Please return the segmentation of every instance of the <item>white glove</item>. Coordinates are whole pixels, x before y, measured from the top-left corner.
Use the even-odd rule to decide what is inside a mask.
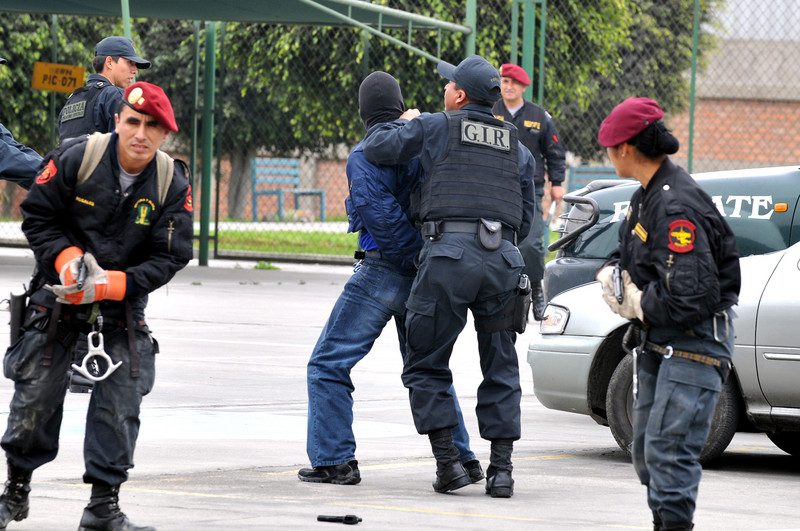
[[[624,291],[623,303],[619,303],[616,298],[613,285],[613,266],[606,266],[597,273],[596,278],[601,283],[603,290],[603,298],[613,312],[627,319],[632,319],[637,318],[644,323],[644,317],[641,302],[642,292],[635,284],[626,270],[622,270],[622,276]]]
[[[596,278],[601,284],[603,291],[603,298],[611,307],[611,303],[609,299],[613,299],[616,304],[616,300],[614,296],[613,275],[614,266],[605,266],[596,274]]]
[[[101,268],[91,253],[85,253],[84,258],[86,270],[86,278],[82,290],[79,290],[77,284],[53,286],[52,290],[56,294],[58,302],[69,304],[86,304],[107,299],[114,300],[123,300],[126,287],[126,276],[124,272],[118,271],[107,271]]]

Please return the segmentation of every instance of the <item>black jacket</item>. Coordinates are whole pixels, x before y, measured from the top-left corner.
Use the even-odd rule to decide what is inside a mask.
[[[96,169],[82,185],[76,187],[77,174],[84,154],[86,139],[80,139],[54,151],[21,206],[23,217],[22,228],[36,257],[38,268],[48,283],[59,284],[59,277],[54,265],[56,257],[67,247],[76,246],[94,255],[101,267],[108,270],[121,270],[127,274],[126,298],[148,294],[166,283],[192,259],[193,236],[191,190],[184,165],[176,160],[174,173],[164,204],[159,204],[155,157],[139,175],[126,193],[120,192],[119,165],[117,156],[118,136],[113,134],[106,151]]]
[[[627,217],[621,224],[619,231],[619,247],[611,257],[631,274],[633,282],[643,291],[641,302],[646,324],[651,326],[689,328],[694,324],[736,304],[741,284],[738,251],[734,234],[706,192],[702,190],[690,175],[666,158],[645,189],[640,187],[633,195]]]
[[[550,115],[541,107],[525,99],[523,107],[512,117],[502,99],[495,103],[492,110],[496,118],[512,123],[517,127],[519,141],[531,151],[536,163],[536,170],[534,182],[537,188],[544,185],[545,170],[548,175],[548,180],[554,185],[562,185],[565,178],[566,158],[565,149],[559,138],[555,125]]]

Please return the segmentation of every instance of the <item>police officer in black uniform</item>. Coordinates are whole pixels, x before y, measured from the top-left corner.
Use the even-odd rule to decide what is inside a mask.
[[[107,133],[115,130],[115,115],[121,102],[124,90],[132,83],[139,69],[150,68],[150,63],[138,56],[130,39],[120,36],[112,36],[102,40],[97,44],[92,66],[96,73],[90,75],[87,84],[72,93],[59,116],[59,130],[60,144],[69,139],[98,132]],[[92,381],[75,372],[70,370],[70,392],[87,392],[92,389]],[[80,336],[76,344],[75,357],[76,361],[82,359],[88,349],[85,336]]]
[[[96,382],[89,400],[84,447],[85,470],[83,481],[92,485],[91,498],[81,517],[79,531],[155,531],[152,527],[134,526],[119,508],[119,488],[128,478],[140,425],[139,416],[141,400],[154,386],[157,345],[144,321],[148,294],[167,283],[192,257],[192,202],[187,168],[158,149],[170,132],[178,131],[171,105],[163,91],[155,85],[140,82],[129,85],[119,109],[116,132],[64,143],[46,158],[47,162],[21,206],[24,232],[36,258],[38,277],[34,280],[21,336],[4,354],[4,375],[15,382],[7,426],[1,442],[8,464],[8,480],[0,501],[0,530],[13,520],[21,521],[28,516],[30,483],[33,471],[56,458],[67,383],[66,370],[72,359],[72,349],[78,333],[90,334],[92,346],[110,357],[106,378]],[[98,154],[94,170],[81,171],[86,154]],[[90,144],[103,139],[101,147],[90,150]]]
[[[528,149],[519,143],[515,126],[493,118],[490,105],[500,97],[500,79],[496,69],[480,56],[472,55],[456,66],[441,62],[437,71],[448,80],[444,94],[445,112],[421,115],[416,109],[405,112],[401,119],[385,125],[364,140],[364,154],[375,164],[407,163],[418,157],[425,173],[412,193],[412,210],[426,241],[418,257],[418,271],[407,304],[407,357],[403,374],[404,385],[409,388],[412,413],[418,433],[428,434],[438,466],[433,486],[436,492],[448,492],[470,484],[470,478],[459,460],[450,429],[458,423],[455,405],[449,391],[453,379],[448,364],[454,343],[466,324],[468,309],[474,315],[484,379],[478,390],[477,414],[481,436],[492,444],[485,491],[493,497],[511,497],[513,490],[511,455],[514,441],[520,438],[520,381],[512,318],[515,295],[524,263],[515,243],[528,234],[534,212],[534,160]]]
[[[542,201],[544,194],[545,172],[550,182],[550,197],[555,204],[564,196],[563,183],[565,177],[566,153],[550,114],[537,104],[523,98],[524,89],[532,83],[524,69],[514,64],[507,63],[500,66],[502,99],[496,102],[493,107],[493,112],[496,118],[508,121],[517,127],[520,142],[530,150],[536,162],[535,188],[536,212],[530,233],[518,246],[526,264],[524,271],[530,279],[532,292],[532,311],[534,319],[538,321],[543,318],[545,303],[542,285],[545,263],[544,233],[549,230],[543,219]]]
[[[96,45],[95,56],[92,62],[92,66],[96,73],[89,76],[87,84],[75,90],[70,96],[60,114],[58,122],[60,143],[67,139],[96,132],[106,133],[114,131],[115,127],[114,117],[125,89],[132,83],[139,69],[149,68],[151,63],[138,56],[130,39],[120,36],[112,36],[102,40]]]
[[[619,176],[634,178],[642,184],[632,196],[627,216],[619,228],[619,246],[608,265],[598,273],[604,299],[615,313],[634,321],[637,333],[634,360],[633,464],[640,480],[646,487],[656,530],[692,530],[696,498],[702,469],[698,459],[706,440],[724,379],[730,370],[734,336],[731,307],[737,303],[740,286],[739,260],[735,237],[711,199],[683,169],[673,164],[667,155],[678,152],[678,140],[665,128],[661,107],[649,98],[629,98],[615,108],[603,122],[598,136]],[[616,291],[614,284],[614,265],[622,269]]]

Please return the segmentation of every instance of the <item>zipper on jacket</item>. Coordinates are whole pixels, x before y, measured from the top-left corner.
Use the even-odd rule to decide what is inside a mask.
[[[671,293],[670,281],[670,277],[672,272],[672,267],[674,264],[674,255],[670,254],[666,262],[667,267],[666,282],[666,286],[669,292]]]
[[[175,228],[174,227],[174,218],[170,218],[168,224],[168,248],[167,246],[168,253],[171,253],[171,245],[173,233]]]

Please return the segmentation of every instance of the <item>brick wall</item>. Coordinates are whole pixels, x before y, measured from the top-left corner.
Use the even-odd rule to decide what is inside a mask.
[[[800,129],[796,124],[800,123],[800,102],[711,98],[697,99],[694,121],[693,172],[743,168],[800,164]],[[681,149],[675,158],[676,162],[685,166],[688,148],[689,114],[667,117],[668,124],[681,143]]]

